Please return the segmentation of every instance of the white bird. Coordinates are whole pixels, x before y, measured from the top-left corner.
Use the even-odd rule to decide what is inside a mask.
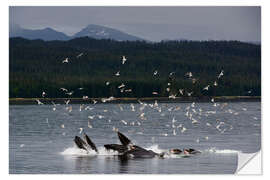
[[[247,111],[247,109],[246,108],[242,108],[243,111]]]
[[[126,64],[125,63],[127,60],[125,56],[122,56],[122,64]]]
[[[137,120],[137,125],[140,126],[142,124],[138,121]]]
[[[120,89],[124,87],[126,86],[122,83],[122,84],[117,87]]]
[[[46,93],[44,92],[42,92],[42,97],[45,97]]]
[[[172,85],[170,84],[172,83],[167,83],[168,86]]]
[[[165,133],[161,135],[165,136],[169,136],[168,135],[167,133]]]
[[[82,56],[84,54],[82,53],[78,54],[76,57],[78,58]]]
[[[135,106],[132,104],[130,104],[131,110],[132,111],[134,112],[135,110]]]
[[[193,92],[189,92],[191,93],[187,92],[187,95],[190,96],[194,93]]]
[[[169,99],[175,99],[176,98],[176,94],[174,95],[175,94],[171,94],[169,97]]]
[[[106,84],[107,86],[111,83],[107,81]]]
[[[200,142],[199,138],[195,141],[198,143]]]
[[[71,96],[74,92],[72,91],[65,94],[67,94],[67,95]]]
[[[181,131],[181,133],[184,133],[187,129],[184,127],[183,127]]]
[[[186,75],[190,78],[193,76],[191,72],[187,72]]]
[[[112,130],[116,132],[118,132],[118,128],[116,128],[113,126]]]
[[[63,63],[68,63],[69,62],[69,58],[65,58],[62,62]]]
[[[158,93],[156,92],[152,92],[153,95],[158,95]]]
[[[216,81],[215,81],[213,85],[216,86],[218,85]]]
[[[67,92],[68,92],[68,90],[64,88],[60,88],[60,90]]]
[[[64,104],[68,105],[70,101],[71,100],[68,100],[64,102],[66,103]]]
[[[204,88],[202,89],[204,90],[209,90],[210,85],[208,85]]]
[[[197,124],[198,122],[196,119],[192,118],[192,124]]]
[[[214,98],[212,98],[211,101],[212,102],[214,103]]]
[[[170,90],[169,86],[167,89],[166,87],[166,91],[169,92]]]
[[[95,115],[91,116],[89,114],[88,118],[90,119],[94,119]]]
[[[21,148],[25,146],[26,145],[22,144],[20,146]]]
[[[174,72],[172,72],[168,75],[171,76],[176,73]]]
[[[115,72],[115,76],[120,76],[120,72],[119,70],[116,74]]]
[[[92,99],[94,105],[95,103],[96,105],[97,101],[93,99],[93,101]]]
[[[88,128],[90,128],[91,130],[92,126],[88,120]]]
[[[122,120],[120,121],[126,125],[128,124],[126,121]]]
[[[210,123],[206,123],[207,126],[211,127],[212,125]]]
[[[179,89],[179,92],[182,96],[183,94],[184,89]]]
[[[176,131],[177,130],[173,129],[173,135],[176,136]]]
[[[218,79],[224,75],[224,71],[222,70],[218,76]]]
[[[61,128],[65,128],[65,125],[63,124],[62,123]]]
[[[88,99],[88,96],[83,96],[84,101],[86,99]]]
[[[207,136],[204,138],[207,140],[210,138]]]
[[[173,117],[172,122],[173,123],[175,123],[176,122],[175,117]]]
[[[36,99],[36,100],[38,104],[38,105],[42,105],[43,103],[38,99]]]
[[[156,69],[153,74],[155,77],[158,73],[158,71]]]
[[[83,130],[83,128],[79,128],[80,130],[79,134],[80,133],[81,134]]]

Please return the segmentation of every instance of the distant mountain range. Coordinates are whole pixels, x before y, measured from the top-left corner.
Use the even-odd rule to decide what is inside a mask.
[[[9,37],[21,37],[32,40],[35,39],[41,39],[46,41],[55,40],[67,40],[80,37],[86,37],[84,36],[90,37],[96,39],[111,39],[119,41],[144,41],[144,39],[131,35],[121,31],[103,26],[91,24],[89,25],[73,35],[74,36],[69,36],[62,32],[57,31],[51,28],[37,29],[38,30],[25,29],[21,27],[18,25],[12,25],[10,26]]]

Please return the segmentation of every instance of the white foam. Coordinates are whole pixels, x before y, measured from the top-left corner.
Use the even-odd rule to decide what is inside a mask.
[[[78,156],[89,156],[104,155],[104,156],[106,155],[110,156],[111,155],[117,155],[117,152],[112,151],[108,151],[103,147],[98,147],[98,149],[99,153],[97,153],[93,150],[89,150],[89,152],[87,152],[84,150],[80,149],[75,146],[71,147],[70,147],[66,149],[62,152],[60,152],[61,155],[65,155]]]
[[[224,149],[220,150],[222,149],[217,149],[215,147],[205,150],[205,152],[215,153],[222,154],[230,154],[241,153],[241,151],[234,150],[230,149]]]

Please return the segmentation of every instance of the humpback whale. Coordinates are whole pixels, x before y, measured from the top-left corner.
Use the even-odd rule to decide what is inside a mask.
[[[160,153],[157,153],[151,150],[148,150],[141,147],[133,144],[130,139],[123,134],[119,132],[117,132],[118,137],[121,143],[122,144],[105,144],[104,146],[106,150],[111,150],[116,151],[118,152],[118,156],[122,159],[133,158],[149,158],[158,157],[163,158],[165,154],[164,152]],[[98,150],[92,140],[84,133],[84,135],[83,136],[85,140],[84,140],[77,136],[75,136],[74,141],[78,148],[83,149],[88,153],[90,149],[91,149],[98,153]],[[187,155],[192,154],[196,154],[201,153],[201,152],[194,149],[183,149],[183,151],[179,149],[171,149],[168,154],[183,154]]]

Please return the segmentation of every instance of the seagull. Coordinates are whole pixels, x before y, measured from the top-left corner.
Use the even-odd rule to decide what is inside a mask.
[[[170,83],[166,84],[169,86],[172,84]]]
[[[45,97],[46,93],[44,92],[42,92],[42,97]]]
[[[216,86],[218,85],[216,81],[215,81],[213,85]]]
[[[20,146],[21,148],[25,146],[26,145],[22,144]]]
[[[64,104],[68,105],[70,101],[71,100],[68,100],[64,102],[66,103]]]
[[[207,85],[203,90],[208,90],[210,86],[211,85]]]
[[[156,69],[153,74],[155,77],[158,73],[158,71]]]
[[[187,95],[190,96],[194,93],[192,92],[188,93],[187,91]]]
[[[111,83],[107,81],[106,84],[107,86]]]
[[[184,127],[183,127],[181,131],[181,133],[184,133],[187,129]]]
[[[204,138],[207,140],[210,138],[207,136]]]
[[[94,105],[95,103],[96,105],[97,101],[93,99],[93,101],[92,99]]]
[[[60,88],[60,90],[67,92],[68,92],[68,90],[64,88]]]
[[[152,92],[153,95],[158,95],[158,93],[156,92]]]
[[[253,91],[251,90],[249,90],[248,93],[249,94]]]
[[[65,125],[63,124],[62,123],[61,128],[65,128]]]
[[[187,72],[186,74],[190,79],[192,77],[192,73],[191,72]]]
[[[116,74],[115,72],[115,76],[120,76],[120,72],[119,70]]]
[[[68,63],[69,62],[69,58],[66,58],[66,59],[61,62],[63,63]]]
[[[117,87],[120,89],[126,86],[122,83],[120,86]]]
[[[128,124],[126,121],[122,120],[120,121],[126,125]]]
[[[82,56],[84,54],[82,53],[78,54],[76,57],[78,58]]]
[[[92,126],[88,120],[88,128],[90,128],[91,130]]]
[[[167,89],[166,87],[166,91],[169,92],[170,90],[169,86]]]
[[[168,75],[171,76],[176,73],[174,72],[172,72]]]
[[[132,104],[130,104],[131,110],[132,111],[134,112],[135,110],[135,106]]]
[[[218,79],[222,77],[221,76],[225,75],[223,73],[225,72],[222,70],[218,76]]]
[[[176,136],[176,132],[174,128],[173,131],[173,135]]]
[[[80,130],[79,134],[80,133],[81,134],[83,130],[83,128],[79,128]]]
[[[175,95],[171,94],[169,97],[169,99],[175,99],[176,97],[176,93]]]
[[[211,102],[214,102],[214,98],[213,99],[212,97]]]
[[[165,136],[169,136],[168,135],[167,133],[165,133],[161,135]]]
[[[83,96],[84,101],[86,99],[88,99],[88,96]]]
[[[210,123],[206,123],[207,126],[211,127],[212,125]]]
[[[179,89],[179,92],[182,96],[183,94],[184,89]]]
[[[122,56],[122,64],[126,64],[125,63],[127,60],[125,56]]]
[[[75,92],[72,91],[68,93],[65,93],[70,96]]]
[[[40,100],[36,99],[36,100],[38,104],[38,105],[42,105],[43,104]]]
[[[95,115],[91,116],[89,114],[88,118],[90,119],[94,119]]]

